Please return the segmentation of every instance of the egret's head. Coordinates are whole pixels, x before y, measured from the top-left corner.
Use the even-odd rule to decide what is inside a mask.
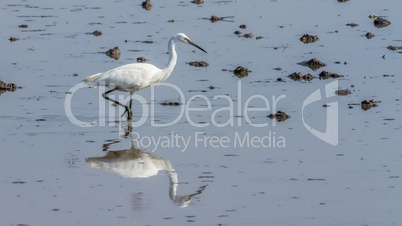
[[[183,33],[179,33],[174,36],[174,37],[177,41],[192,45],[193,46],[194,46],[204,52],[207,53],[205,50],[193,42],[188,38],[188,36]]]

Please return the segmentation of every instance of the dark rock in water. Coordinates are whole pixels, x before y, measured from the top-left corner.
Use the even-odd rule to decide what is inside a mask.
[[[286,113],[281,111],[277,111],[277,113],[273,114],[272,113],[267,116],[267,117],[271,119],[275,119],[279,122],[287,120],[289,117],[290,119],[290,115],[286,114]]]
[[[179,106],[182,104],[178,102],[165,102],[160,104],[163,106]]]
[[[244,34],[243,37],[246,38],[253,38],[254,37],[253,33],[247,33],[249,34]]]
[[[402,50],[402,46],[388,46],[387,49],[394,51],[398,50]]]
[[[314,76],[308,73],[309,74],[303,75],[302,73],[298,72],[295,72],[287,76],[291,79],[295,81],[310,81],[314,79]]]
[[[365,35],[367,39],[370,39],[374,37],[374,34],[370,32],[367,32],[369,33],[365,33],[367,34]]]
[[[355,27],[360,26],[358,24],[354,23],[349,23],[347,24],[346,25],[346,26]]]
[[[143,2],[142,3],[142,8],[149,11],[150,9],[151,11],[152,5],[153,7],[151,0],[147,0]]]
[[[196,61],[192,62],[188,62],[189,65],[196,67],[208,67],[209,65],[207,62],[203,61]]]
[[[213,23],[217,22],[218,21],[222,21],[233,22],[235,21],[229,20],[226,19],[232,18],[235,16],[230,16],[220,17],[213,15],[209,18],[204,18],[202,19],[207,19],[211,21]]]
[[[121,53],[119,47],[117,46],[112,49],[109,49],[106,53],[107,57],[108,55],[109,57],[114,59],[117,60],[119,59]]]
[[[14,91],[18,88],[17,87],[14,83],[6,83],[0,80],[0,90],[11,91],[13,92]]]
[[[315,58],[312,59],[308,61],[299,62],[298,64],[304,66],[306,66],[310,68],[315,71],[322,67],[325,67],[326,65],[326,64],[320,61]]]
[[[212,15],[209,19],[211,22],[216,22],[221,20],[221,18],[217,16]]]
[[[13,83],[6,83],[0,80],[0,95],[5,92],[9,91],[10,92],[14,92],[18,87]]]
[[[248,76],[249,71],[248,68],[242,66],[238,66],[233,72],[238,78],[242,78]]]
[[[204,0],[192,0],[191,3],[196,4],[198,4],[199,5],[204,3]]]
[[[102,35],[102,31],[96,30],[95,31],[91,33],[95,36],[101,36]]]
[[[319,39],[318,36],[306,34],[304,34],[300,39],[300,41],[306,44],[310,43],[314,43],[315,42]]]
[[[391,24],[391,22],[390,21],[380,17],[379,17],[375,19],[374,22],[374,26],[378,28],[382,28],[387,26]]]
[[[335,91],[335,94],[339,96],[345,96],[351,94],[351,91],[348,89],[339,89]]]
[[[155,42],[151,40],[144,40],[146,41],[142,41],[142,43],[148,44],[152,44]]]
[[[345,77],[342,75],[338,75],[340,74],[333,73],[326,71],[322,71],[319,75],[319,79],[321,80],[325,80],[331,78],[336,78]]]
[[[146,58],[144,57],[138,57],[137,60],[138,63],[145,63],[146,62]]]
[[[366,111],[367,110],[373,107],[377,107],[377,105],[378,101],[374,99],[370,99],[372,100],[363,100],[361,103],[361,108]]]

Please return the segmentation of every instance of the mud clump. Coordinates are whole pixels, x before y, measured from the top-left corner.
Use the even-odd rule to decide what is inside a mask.
[[[6,83],[0,80],[0,90],[9,91],[13,92],[14,91],[18,88],[17,87],[14,83]]]
[[[189,62],[187,63],[191,66],[198,67],[208,67],[209,65],[207,62],[203,61],[195,61],[193,62]]]
[[[98,30],[96,30],[91,33],[89,34],[91,34],[97,37],[97,36],[101,36],[102,35],[102,31]]]
[[[358,24],[354,23],[349,23],[347,24],[346,25],[346,26],[355,27],[360,26]]]
[[[285,121],[286,120],[290,118],[290,115],[286,114],[287,113],[280,111],[278,111],[274,114],[272,114],[272,113],[267,116],[267,117],[271,119],[275,119],[279,122]]]
[[[339,89],[335,91],[335,94],[339,96],[344,96],[348,95],[352,93],[349,89]]]
[[[148,44],[152,44],[155,42],[151,40],[144,40],[146,41],[142,41],[141,43]]]
[[[137,60],[138,63],[145,63],[147,61],[145,57],[138,57]]]
[[[379,17],[375,19],[374,22],[374,26],[378,28],[381,28],[389,26],[391,23],[390,21],[380,17]]]
[[[198,4],[199,5],[204,3],[204,0],[192,0],[191,3],[196,4]]]
[[[239,78],[247,77],[249,73],[249,72],[248,68],[242,66],[238,66],[233,72],[235,76],[237,76]]]
[[[0,95],[5,92],[14,92],[18,87],[13,83],[6,83],[0,80]]]
[[[370,99],[372,100],[363,100],[361,103],[361,109],[365,110],[365,111],[373,107],[377,107],[378,105],[377,106],[378,101],[374,99]]]
[[[211,17],[207,18],[201,18],[203,19],[207,19],[211,21],[213,23],[220,21],[233,22],[235,21],[231,20],[226,20],[229,18],[234,18],[234,16],[230,16],[220,17],[213,15]]]
[[[221,20],[221,18],[217,16],[212,15],[209,19],[212,23],[213,21],[213,23]]]
[[[308,73],[304,75],[302,73],[298,72],[295,72],[289,75],[287,76],[294,81],[310,81],[314,79],[314,76]]]
[[[182,104],[179,102],[164,102],[160,104],[163,106],[179,106]]]
[[[153,5],[152,4],[151,0],[147,0],[143,2],[142,3],[142,8],[148,11],[151,10]]]
[[[248,34],[244,34],[243,37],[246,38],[253,38],[254,36],[254,34],[252,33],[246,33]]]
[[[318,70],[320,68],[327,66],[326,64],[322,62],[315,58],[312,59],[308,61],[299,62],[298,64],[303,66],[307,66],[308,67],[314,71]]]
[[[306,34],[304,34],[300,39],[300,41],[304,43],[304,44],[313,43],[317,41],[319,39],[318,36]]]
[[[340,74],[333,73],[326,71],[322,71],[319,75],[319,79],[321,80],[325,80],[331,78],[336,78],[345,77],[342,75],[338,75]]]
[[[14,37],[10,37],[9,40],[10,42],[14,42],[20,40],[18,38]]]
[[[391,45],[386,48],[393,51],[402,50],[402,46],[391,46]]]
[[[106,53],[107,57],[108,55],[109,57],[114,59],[117,60],[120,58],[120,54],[121,54],[120,50],[118,46],[114,47],[113,49],[109,49]]]
[[[367,32],[369,33],[365,33],[367,34],[365,35],[367,39],[370,39],[374,37],[374,34],[370,32]]]

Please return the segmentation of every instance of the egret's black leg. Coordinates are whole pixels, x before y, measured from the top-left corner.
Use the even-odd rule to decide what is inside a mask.
[[[124,111],[123,116],[126,111],[127,112],[129,113],[129,120],[131,120],[131,109],[126,105],[119,103],[119,102],[108,97],[107,94],[108,94],[118,89],[116,87],[115,89],[109,90],[106,92],[102,94],[102,97],[106,99],[107,100],[112,101],[112,102],[121,106],[125,108],[125,112]]]
[[[128,121],[131,121],[132,117],[132,102],[134,94],[134,92],[130,92],[130,100],[128,110],[127,107],[121,116],[122,118],[123,116],[127,111],[128,115]]]

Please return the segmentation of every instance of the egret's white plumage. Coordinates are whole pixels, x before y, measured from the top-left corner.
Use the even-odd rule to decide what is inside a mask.
[[[88,77],[84,81],[88,83],[99,85],[103,85],[111,89],[102,95],[105,99],[109,100],[125,108],[125,110],[128,114],[128,120],[131,120],[132,114],[131,108],[134,92],[144,89],[156,83],[165,81],[171,74],[177,62],[177,54],[175,48],[175,43],[186,43],[194,46],[206,53],[206,51],[194,43],[183,33],[179,33],[171,37],[168,44],[169,58],[168,64],[163,68],[161,69],[151,64],[145,63],[134,63],[121,66],[103,73],[98,73]],[[130,92],[130,105],[128,106],[122,104],[108,97],[107,94],[116,90]]]

